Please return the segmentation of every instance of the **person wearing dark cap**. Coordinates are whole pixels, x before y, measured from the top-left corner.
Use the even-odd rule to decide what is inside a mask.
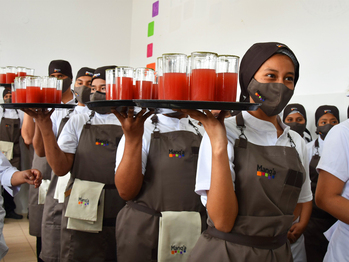
[[[74,84],[74,93],[77,100],[79,106],[84,106],[86,102],[90,101],[91,87],[92,78],[94,73],[95,69],[90,68],[86,67],[82,67],[78,72],[76,78],[76,80]]]
[[[325,139],[329,130],[339,123],[339,111],[336,106],[328,105],[323,105],[318,107],[315,113],[315,117],[316,133],[319,134],[319,137],[307,145],[309,164],[309,168],[311,184],[311,188],[314,199],[313,198],[312,213],[308,225],[304,233],[305,239],[305,244],[308,262],[323,261],[328,245],[328,241],[323,234],[326,231],[335,223],[337,219],[317,206],[315,202],[315,194],[317,187],[318,177],[318,173],[316,169],[323,151]]]
[[[308,129],[306,128],[307,120],[306,112],[302,104],[293,103],[295,104],[288,104],[285,108],[283,112],[283,121],[285,124],[290,126],[291,130],[295,131],[296,132],[301,136],[303,137],[307,144],[308,143],[312,140],[312,139],[311,135]]]
[[[293,52],[284,44],[270,42],[254,44],[246,53],[241,62],[239,75],[241,91],[240,101],[262,103],[256,111],[243,112],[233,117],[224,118],[224,111],[216,118],[206,109],[203,113],[196,110],[181,110],[202,123],[206,131],[200,147],[195,191],[200,195],[208,213],[208,230],[202,234],[187,261],[293,261],[290,244],[300,236],[302,227],[306,226],[307,218],[301,217],[299,222],[293,225],[294,220],[299,218],[301,203],[310,202],[312,198],[308,170],[306,149],[304,140],[281,121],[279,114],[292,97],[299,75],[299,63]]]
[[[75,261],[116,261],[115,227],[116,215],[125,203],[119,196],[114,183],[115,154],[122,132],[121,126],[115,115],[102,108],[102,110],[93,111],[89,114],[85,113],[73,115],[63,128],[57,142],[48,123],[50,112],[39,112],[35,119],[41,131],[48,162],[57,176],[65,176],[69,170],[72,174],[69,179],[65,194],[62,214],[61,235],[61,253],[60,262]],[[97,89],[92,91],[91,101],[102,100],[106,98],[101,87],[105,84],[105,70],[117,66],[108,66],[95,69],[91,85]]]
[[[0,148],[2,152],[8,150],[12,151],[12,155],[9,160],[11,164],[20,170],[21,168],[21,152],[20,148],[21,132],[21,125],[22,127],[24,113],[22,111],[15,109],[7,109],[3,108],[3,110],[0,110]],[[15,212],[16,206],[14,199],[5,189],[2,194],[4,199],[4,208],[6,211],[6,218],[18,219],[22,219],[23,216]],[[3,97],[4,103],[11,103],[11,91],[7,89],[3,89]],[[11,145],[8,149],[3,148],[7,147],[8,143],[11,143]],[[5,145],[2,144],[5,143]]]

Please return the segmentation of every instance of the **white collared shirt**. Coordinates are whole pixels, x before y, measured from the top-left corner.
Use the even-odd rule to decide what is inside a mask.
[[[168,117],[158,113],[158,120],[157,127],[160,133],[164,133],[176,131],[181,131],[185,130],[197,134],[193,126],[189,122],[190,118],[180,118],[182,119]],[[142,174],[144,175],[146,171],[147,160],[151,141],[151,135],[153,132],[155,127],[151,120],[152,116],[151,116],[145,121],[144,128],[144,132],[142,140]],[[120,141],[117,152],[116,157],[116,164],[115,171],[116,171],[121,161],[123,155],[125,144],[125,137],[123,136]],[[203,136],[205,132],[203,127],[196,125],[194,120],[190,121],[198,128],[201,135]]]
[[[23,120],[24,114],[24,112],[18,109],[17,108],[17,113],[15,109],[5,109],[5,112],[2,111],[4,111],[3,108],[0,108],[0,124],[3,117],[5,118],[12,119],[20,119],[20,127],[22,127]]]
[[[310,185],[309,169],[305,142],[302,137],[287,126],[278,118],[279,125],[284,129],[284,133],[277,138],[277,131],[274,125],[270,122],[261,120],[244,111],[243,116],[246,128],[244,129],[244,133],[248,139],[249,142],[261,146],[291,146],[287,133],[289,133],[296,145],[296,149],[306,172],[306,177],[299,196],[298,203],[304,203],[312,200],[312,195]],[[200,147],[199,155],[195,190],[201,197],[203,205],[206,205],[207,201],[206,191],[210,189],[212,162],[212,150],[209,137],[205,134]],[[236,118],[234,117],[225,119],[225,123],[228,140],[227,150],[228,154],[232,180],[235,181],[234,160],[234,148],[235,140],[238,139],[241,132],[236,125]]]
[[[20,186],[12,186],[11,182],[12,174],[18,171],[17,168],[13,167],[4,155],[0,152],[0,178],[1,184],[6,190],[9,194],[13,196],[18,192],[19,192]]]

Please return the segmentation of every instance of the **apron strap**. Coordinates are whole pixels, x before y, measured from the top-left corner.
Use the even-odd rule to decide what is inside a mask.
[[[132,208],[142,212],[154,216],[160,217],[162,216],[161,212],[159,212],[153,209],[146,206],[140,205],[139,204],[132,201],[127,201],[126,204]]]
[[[296,145],[293,140],[290,134],[288,132],[287,135],[288,137],[292,148],[295,148],[296,146]]]
[[[247,138],[244,133],[244,129],[247,127],[244,124],[244,120],[242,114],[242,112],[240,112],[240,113],[236,115],[236,120],[237,128],[240,130],[241,134],[239,136],[239,140],[237,141],[238,145],[238,147],[245,148],[247,147]]]
[[[156,132],[160,133],[158,132],[160,131],[157,125],[158,123],[158,116],[155,114],[151,117],[152,123],[154,126],[154,131],[153,129],[154,134]],[[158,136],[155,137],[158,138]]]
[[[202,137],[201,133],[199,131],[198,127],[194,125],[190,119],[188,121],[190,125],[194,128],[197,134],[200,138]]]
[[[316,150],[315,155],[319,155],[319,144],[318,139],[319,139],[318,137],[315,141],[315,148]]]
[[[232,233],[234,232],[227,233],[220,231],[213,227],[209,226],[206,232],[213,237],[237,244],[262,249],[275,249],[280,247],[286,243],[287,241],[287,232],[281,234],[274,237],[252,236],[244,235],[237,233]]]
[[[90,127],[92,118],[95,116],[95,111],[91,111],[91,113],[88,120],[85,125],[85,128],[89,128]]]

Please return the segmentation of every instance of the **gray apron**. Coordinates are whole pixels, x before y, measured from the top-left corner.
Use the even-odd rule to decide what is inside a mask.
[[[44,205],[38,203],[39,188],[35,188],[34,185],[29,185],[29,199],[28,203],[29,211],[29,234],[37,237],[41,237],[41,232],[42,220]],[[46,157],[40,157],[34,152],[34,156],[33,160],[32,167],[41,171],[42,175],[42,179],[49,180],[51,179],[51,174],[52,170],[47,161]]]
[[[306,174],[298,155],[292,138],[288,135],[292,147],[280,146],[259,146],[248,142],[243,132],[244,122],[241,112],[236,118],[238,126],[242,132],[239,139],[235,141],[234,152],[234,162],[236,175],[235,186],[235,192],[237,197],[239,210],[233,229],[229,234],[217,230],[209,217],[208,221],[209,227],[200,237],[194,249],[189,256],[188,261],[247,261],[251,262],[272,261],[293,261],[289,243],[287,239],[287,233],[293,223],[293,212],[296,206],[301,189]]]
[[[333,216],[319,208],[315,203],[315,194],[318,178],[318,174],[316,170],[320,157],[318,151],[319,146],[318,137],[315,141],[316,154],[312,158],[310,162],[309,168],[311,184],[311,188],[313,196],[313,202],[312,213],[310,219],[306,228],[304,232],[306,253],[308,262],[314,262],[323,261],[325,255],[327,250],[328,242],[327,238],[322,234],[326,231],[338,220]]]
[[[107,261],[116,261],[116,252],[115,229],[116,216],[121,208],[125,205],[125,201],[120,198],[114,183],[116,151],[119,142],[123,133],[121,126],[115,125],[91,125],[90,120],[95,115],[93,111],[90,118],[83,128],[75,156],[70,179],[67,186],[66,196],[62,213],[61,236],[61,261],[94,261],[98,262]],[[67,206],[71,189],[76,177],[81,180],[99,182],[105,184],[105,196],[103,220],[103,230],[98,233],[90,233],[67,229],[67,219],[64,214]],[[109,144],[105,146],[95,144],[101,141],[107,144]]]
[[[144,175],[143,184],[139,194],[134,201],[129,201],[125,207],[121,210],[117,218],[116,229],[118,261],[124,262],[128,261],[132,262],[157,261],[159,225],[159,218],[162,211],[196,211],[201,213],[202,219],[202,230],[206,229],[206,211],[200,200],[200,198],[194,191],[195,186],[196,170],[199,147],[202,138],[199,132],[196,134],[186,131],[177,131],[165,133],[160,133],[155,126],[151,139],[147,162],[146,171]],[[168,157],[175,151],[181,151],[182,157]],[[157,117],[153,119],[153,123],[157,123]]]
[[[54,199],[54,195],[56,188],[58,178],[52,170],[51,177],[51,181],[47,193],[46,197],[43,211],[42,226],[42,247],[40,257],[43,261],[48,262],[59,262],[60,258],[61,224],[62,215],[63,203],[58,203],[58,200]],[[63,128],[69,119],[70,114],[75,110],[71,108],[68,112],[67,116],[62,119],[59,128],[57,138],[58,139],[61,133]]]
[[[21,166],[20,149],[19,141],[21,133],[20,126],[20,121],[19,116],[17,110],[16,110],[18,117],[17,119],[13,119],[2,117],[0,127],[0,141],[14,142],[13,143],[13,156],[12,160],[10,160],[11,165],[15,167],[19,170],[21,170]],[[5,107],[3,110],[4,114],[5,112]]]

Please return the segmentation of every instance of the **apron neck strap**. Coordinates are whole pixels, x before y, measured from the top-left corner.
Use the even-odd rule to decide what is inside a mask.
[[[159,121],[158,120],[158,116],[155,114],[151,117],[152,123],[154,126],[153,133],[155,133],[156,131],[158,134],[160,130],[159,129],[157,125]]]
[[[244,133],[244,130],[246,127],[244,123],[244,118],[243,120],[242,112],[240,112],[240,113],[236,115],[236,121],[237,127],[240,131],[241,133],[239,137],[240,140],[241,138],[247,140],[247,138]]]
[[[92,119],[95,115],[95,111],[91,111],[91,113],[88,120],[85,125],[87,126],[88,124],[88,126],[91,125],[91,121]]]
[[[296,146],[296,145],[293,140],[290,134],[288,132],[287,135],[288,137],[292,148],[295,148]]]
[[[315,155],[319,155],[319,144],[318,139],[319,139],[318,137],[315,141],[315,147],[316,151]]]
[[[75,110],[73,109],[69,109],[67,115],[66,114],[65,118],[69,118],[70,114]]]
[[[188,121],[190,125],[194,128],[197,134],[200,138],[202,137],[201,133],[199,131],[198,127],[194,125],[190,119]]]

